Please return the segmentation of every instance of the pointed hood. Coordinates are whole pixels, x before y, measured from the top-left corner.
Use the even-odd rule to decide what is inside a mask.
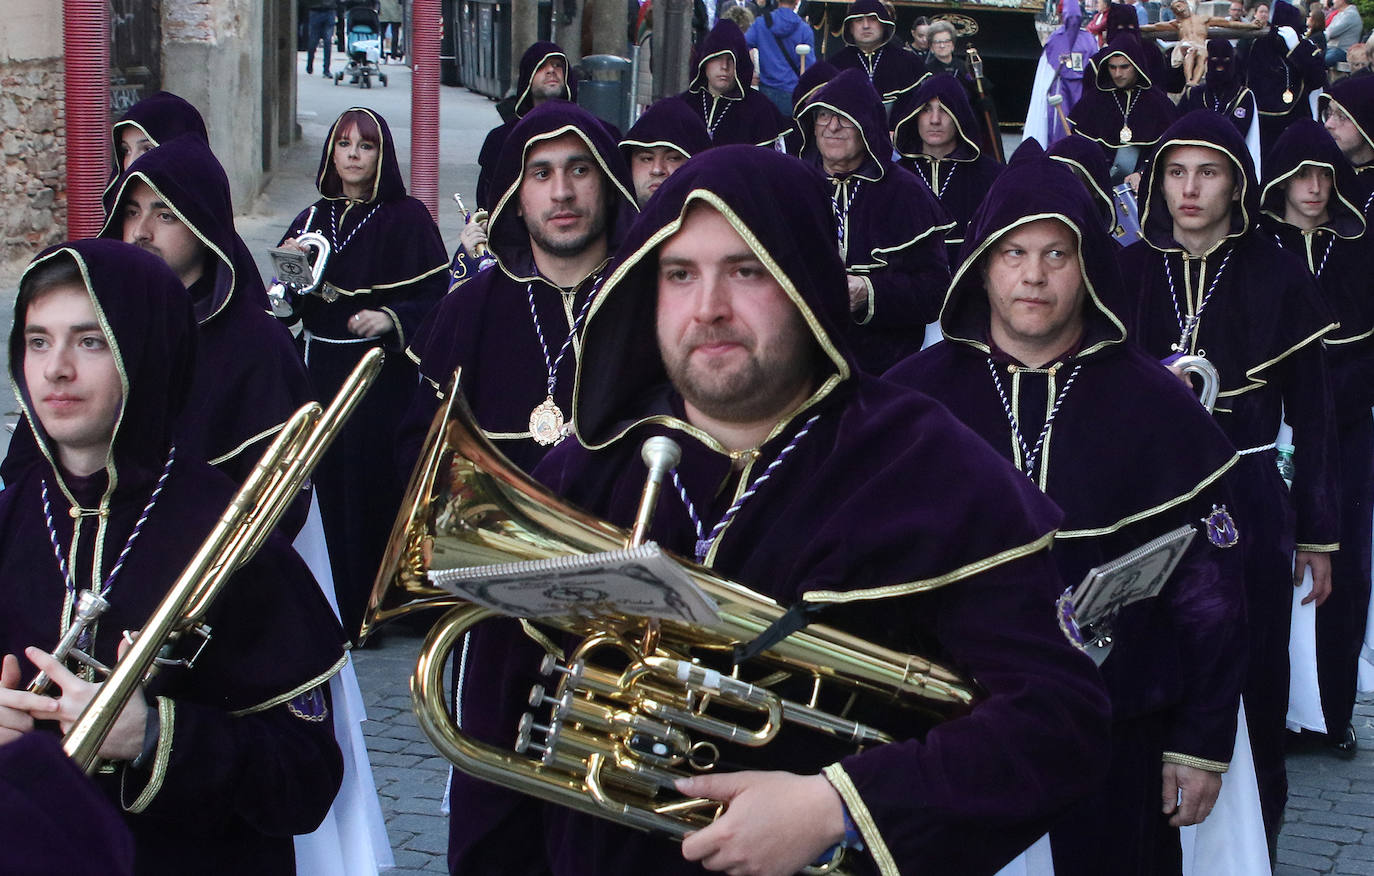
[[[689,158],[711,147],[711,140],[701,116],[693,111],[684,101],[670,97],[659,100],[647,109],[629,130],[619,144],[624,159],[628,163],[634,150],[662,146],[671,147]]]
[[[1087,294],[1085,301],[1085,332],[1077,356],[1087,356],[1124,341],[1126,331],[1120,315],[1125,312],[1124,290],[1116,260],[1118,248],[1101,221],[1100,208],[1066,165],[1047,156],[1036,140],[1028,139],[1020,146],[1004,172],[997,178],[969,225],[959,268],[952,282],[939,320],[946,338],[990,353],[988,338],[990,314],[983,273],[984,257],[990,247],[1011,230],[1040,219],[1056,219],[1070,228],[1078,240],[1080,268]]]
[[[606,178],[607,213],[606,224],[609,248],[613,251],[626,234],[637,213],[633,184],[625,161],[605,125],[581,107],[568,102],[545,102],[531,110],[510,131],[491,182],[497,200],[489,218],[489,248],[503,270],[512,277],[523,280],[534,277],[535,270],[528,232],[519,213],[519,188],[528,154],[535,145],[570,134],[584,141]]]
[[[1275,144],[1265,163],[1266,178],[1261,195],[1261,209],[1272,221],[1283,222],[1285,211],[1285,183],[1307,165],[1322,168],[1332,173],[1333,186],[1328,205],[1328,220],[1322,225],[1338,237],[1355,240],[1364,234],[1366,225],[1361,206],[1357,204],[1357,189],[1354,170],[1324,126],[1315,120],[1306,117],[1293,120]]]
[[[572,67],[566,54],[555,42],[539,41],[531,45],[522,55],[519,66],[514,113],[516,119],[522,118],[533,106],[530,88],[534,74],[546,61],[556,58],[562,58],[565,73],[563,91],[560,98],[572,102],[576,102],[576,82]]]
[[[1062,79],[1081,80],[1085,71],[1072,69],[1062,59],[1074,52],[1081,52],[1089,56],[1096,50],[1096,42],[1090,34],[1080,30],[1082,19],[1081,9],[1078,0],[1066,0],[1063,6],[1061,25],[1051,34],[1043,49],[1043,56]]]
[[[1122,33],[1132,34],[1139,40],[1140,30],[1138,15],[1135,6],[1125,3],[1111,2],[1107,8],[1104,32],[1105,39],[1109,43]]]
[[[123,240],[124,213],[119,207],[128,193],[140,182],[145,183],[199,239],[213,261],[213,292],[194,304],[198,321],[204,323],[223,311],[235,293],[266,300],[261,278],[246,246],[235,231],[229,184],[226,173],[205,142],[194,136],[181,136],[139,157],[119,181],[110,213],[99,237]]]
[[[856,370],[841,330],[850,316],[844,269],[835,245],[827,182],[813,167],[772,150],[744,145],[714,147],[689,161],[664,182],[616,255],[615,268],[598,295],[586,320],[571,419],[583,444],[596,450],[617,440],[636,424],[622,419],[626,412],[638,410],[667,390],[668,380],[656,341],[657,250],[680,227],[689,208],[702,202],[723,214],[802,313],[822,352],[816,390],[796,414],[815,406]],[[711,439],[678,418],[660,414],[653,419],[714,444]],[[777,222],[778,204],[788,203],[788,222]]]
[[[357,124],[358,115],[362,115],[360,132],[366,140],[370,132],[361,128],[375,126],[378,136],[378,152],[377,173],[373,180],[366,203],[395,200],[406,196],[406,187],[400,170],[394,139],[385,120],[374,110],[362,107],[350,107],[333,123],[325,140],[316,179],[316,187],[324,198],[330,200],[348,200],[342,191],[341,183],[333,161],[334,144],[350,122]]]
[[[1093,73],[1093,80],[1098,90],[1108,92],[1116,90],[1107,67],[1108,60],[1114,56],[1122,56],[1129,60],[1136,69],[1137,77],[1136,87],[1143,89],[1152,88],[1153,84],[1148,72],[1149,66],[1145,52],[1145,48],[1136,34],[1127,32],[1118,35],[1094,55],[1090,62]]]
[[[50,260],[70,259],[76,263],[121,376],[123,399],[105,469],[108,479],[102,505],[120,488],[144,485],[157,478],[163,468],[177,421],[188,399],[195,363],[196,328],[189,296],[176,274],[157,256],[119,241],[94,239],[67,242],[44,250],[27,268],[21,281]],[[37,417],[23,374],[25,314],[17,301],[8,352],[12,387],[37,441],[70,503],[77,504],[56,460],[56,450]]]
[[[171,92],[161,91],[138,101],[112,126],[112,173],[104,197],[107,214],[110,209],[114,188],[122,171],[122,140],[125,130],[132,127],[139,129],[156,147],[184,134],[195,136],[208,143],[208,132],[202,116],[192,104]]]
[[[792,93],[792,105],[794,118],[808,98],[818,89],[827,82],[837,76],[839,71],[830,63],[822,58],[807,66],[809,67],[799,76],[798,82]]]
[[[1115,209],[1113,195],[1113,186],[1110,177],[1110,168],[1099,145],[1079,134],[1072,134],[1057,141],[1050,147],[1047,153],[1050,158],[1066,165],[1074,172],[1098,205],[1106,227],[1113,228],[1115,221]]]
[[[1370,147],[1374,149],[1374,76],[1351,76],[1336,83],[1318,97],[1319,105],[1324,113],[1329,112],[1332,104],[1345,111],[1359,130],[1361,136]]]
[[[815,139],[815,116],[822,108],[836,113],[855,125],[862,138],[866,157],[852,175],[873,181],[881,178],[892,164],[892,146],[887,129],[886,118],[881,98],[863,71],[853,68],[842,72],[819,88],[799,112],[797,128],[801,137],[800,158],[818,168],[822,167],[822,159]]]
[[[981,151],[977,143],[978,129],[974,113],[963,86],[957,77],[936,75],[927,78],[915,89],[902,95],[893,106],[891,117],[895,134],[894,146],[901,155],[912,159],[923,153],[917,118],[918,114],[937,98],[956,123],[958,144],[948,158],[957,161],[973,161],[980,157]]]
[[[1140,183],[1139,217],[1143,236],[1155,249],[1166,250],[1181,248],[1172,236],[1173,222],[1163,192],[1162,164],[1168,149],[1174,146],[1197,146],[1215,149],[1223,153],[1232,164],[1234,176],[1240,188],[1240,200],[1231,213],[1231,227],[1224,239],[1238,238],[1249,230],[1259,215],[1259,189],[1251,156],[1243,138],[1226,117],[1206,109],[1199,109],[1186,114],[1166,130]]]
[[[705,77],[705,65],[712,59],[728,53],[734,56],[736,82],[734,86],[724,97],[728,99],[742,99],[747,89],[752,87],[754,68],[750,53],[743,31],[729,19],[721,19],[694,50],[693,55],[695,59],[693,66],[694,74],[688,88],[688,92],[701,93],[710,92]]]
[[[890,42],[895,32],[895,22],[886,4],[879,0],[854,0],[849,7],[842,25],[841,37],[846,45],[857,47],[850,34],[850,22],[855,19],[865,17],[869,15],[876,15],[884,27],[884,45]]]

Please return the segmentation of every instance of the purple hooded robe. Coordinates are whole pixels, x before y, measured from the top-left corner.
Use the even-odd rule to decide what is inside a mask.
[[[1249,153],[1234,126],[1216,113],[1200,109],[1186,115],[1166,131],[1140,188],[1142,240],[1121,251],[1121,270],[1137,297],[1132,335],[1147,352],[1161,360],[1175,352],[1204,354],[1219,371],[1221,382],[1215,417],[1242,456],[1232,479],[1237,520],[1243,520],[1251,667],[1244,698],[1267,830],[1275,836],[1286,796],[1283,745],[1288,685],[1293,549],[1332,551],[1338,547],[1339,527],[1335,425],[1320,339],[1336,327],[1301,261],[1255,228],[1260,196]],[[1173,237],[1172,219],[1163,192],[1165,150],[1174,144],[1215,148],[1230,161],[1239,199],[1232,205],[1230,231],[1205,254],[1191,256]],[[1290,495],[1278,474],[1274,444],[1282,417],[1292,426],[1297,468]],[[1181,344],[1182,325],[1192,327]]]
[[[662,146],[671,147],[689,158],[712,146],[702,118],[681,101],[670,98],[664,98],[649,106],[618,143],[627,168],[632,161],[635,150]]]
[[[1345,111],[1354,123],[1365,143],[1374,149],[1374,80],[1361,76],[1344,79],[1330,86],[1317,100],[1324,117],[1333,109],[1331,104]],[[1359,205],[1368,220],[1374,205],[1374,162],[1369,162],[1355,167],[1355,186],[1353,194],[1363,200]]]
[[[162,90],[136,102],[112,128],[112,166],[111,177],[102,198],[106,212],[110,213],[115,201],[116,189],[124,165],[124,149],[122,137],[127,127],[141,130],[155,147],[184,134],[197,137],[209,145],[208,133],[202,116],[194,106],[179,96]]]
[[[1328,366],[1340,454],[1341,549],[1332,556],[1332,593],[1317,610],[1317,666],[1322,708],[1329,737],[1338,742],[1351,722],[1357,686],[1358,662],[1363,643],[1370,595],[1371,510],[1374,506],[1374,424],[1369,413],[1374,404],[1374,306],[1368,275],[1369,238],[1352,167],[1321,123],[1302,117],[1291,122],[1271,151],[1261,198],[1261,228],[1278,240],[1283,248],[1302,257],[1339,326],[1322,340]],[[1308,165],[1326,170],[1333,179],[1326,220],[1308,232],[1285,221],[1285,183]]]
[[[332,398],[361,357],[372,347],[382,346],[389,354],[373,385],[322,460],[314,476],[344,630],[357,632],[402,492],[390,467],[397,427],[416,385],[416,371],[403,354],[417,328],[446,291],[449,260],[438,227],[421,201],[407,196],[392,135],[384,119],[374,111],[355,107],[373,117],[381,136],[376,174],[367,200],[356,201],[344,196],[333,160],[333,146],[339,133],[337,120],[324,143],[316,184],[323,197],[292,220],[283,240],[312,229],[330,239],[333,248],[321,286],[337,300],[329,301],[312,293],[301,302],[305,363],[314,388],[321,398]],[[394,330],[364,340],[348,330],[349,318],[364,309],[381,311],[391,318]]]
[[[1184,387],[1152,358],[1128,343],[1118,311],[1128,303],[1115,261],[1118,248],[1102,224],[1098,205],[1071,177],[1072,172],[1028,140],[996,183],[971,224],[966,255],[940,315],[946,340],[899,364],[884,378],[929,393],[1015,465],[1065,511],[1052,551],[1067,586],[1077,586],[1091,568],[1109,562],[1182,525],[1199,525],[1217,507],[1231,503],[1223,476],[1239,459],[1218,426]],[[1124,607],[1112,624],[1113,648],[1101,668],[1112,698],[1113,758],[1108,780],[1050,832],[1057,876],[1100,873],[1103,860],[1113,861],[1112,872],[1145,876],[1179,871],[1179,836],[1158,809],[1162,763],[1181,763],[1220,773],[1231,758],[1240,692],[1244,677],[1244,589],[1239,551],[1220,547],[1200,532],[1159,596]],[[1085,331],[1074,347],[1052,362],[1030,368],[997,348],[989,336],[989,300],[982,274],[986,256],[1003,236],[1026,223],[1049,217],[1067,225],[1078,240]],[[1027,448],[1043,433],[1043,449],[1027,471]]]
[[[28,269],[57,257],[76,260],[126,390],[104,468],[84,478],[66,472],[38,419],[23,376],[26,313],[17,310],[8,352],[14,390],[45,454],[0,496],[0,654],[20,654],[29,644],[51,651],[68,622],[73,587],[102,589],[110,603],[87,652],[112,666],[123,629],[139,630],[216,523],[234,493],[234,483],[199,459],[170,451],[192,386],[196,332],[190,297],[162,259],[119,241],[85,240],[49,248]],[[274,534],[221,592],[205,617],[213,636],[191,669],[164,667],[145,686],[147,705],[161,730],[147,764],[120,763],[94,780],[124,816],[134,836],[136,873],[184,873],[191,860],[197,873],[294,873],[293,834],[311,832],[328,812],[342,775],[342,760],[333,736],[327,681],[343,664],[342,633],[309,570],[279,534]],[[53,545],[70,564],[65,582]],[[21,656],[26,685],[34,668]]]
[[[1150,76],[1145,47],[1134,33],[1121,33],[1096,54],[1091,61],[1093,88],[1086,90],[1070,115],[1074,131],[1098,143],[1110,163],[1119,161],[1118,148],[1124,146],[1137,147],[1142,153],[1155,143],[1176,117],[1175,107],[1161,88],[1155,86]],[[1115,88],[1107,66],[1108,59],[1118,55],[1126,57],[1136,69],[1137,77],[1135,84],[1125,90]],[[1122,166],[1113,179],[1141,168],[1141,162],[1129,167]],[[1123,143],[1121,135],[1124,128],[1129,130],[1130,138]]]
[[[954,223],[945,234],[950,268],[957,268],[958,256],[969,220],[1004,166],[992,155],[986,154],[979,145],[978,124],[964,90],[952,76],[933,76],[900,99],[892,110],[895,150],[901,155],[900,164],[918,175],[937,198]],[[918,115],[937,99],[956,125],[954,151],[941,159],[925,154],[919,131]]]
[[[826,59],[838,70],[857,69],[864,73],[885,104],[889,104],[913,88],[928,75],[920,58],[910,52],[904,51],[900,42],[894,40],[895,24],[886,6],[879,0],[855,0],[850,5],[842,25],[842,37],[845,47]],[[877,15],[884,28],[884,42],[874,53],[863,52],[854,42],[850,32],[850,21],[870,15]]]
[[[694,158],[665,182],[617,255],[617,265],[588,318],[574,406],[579,443],[566,442],[546,457],[535,474],[571,501],[621,526],[633,519],[642,486],[640,443],[647,435],[669,434],[682,445],[681,487],[710,522],[790,445],[790,452],[712,542],[703,562],[717,572],[788,605],[802,621],[813,617],[900,650],[915,649],[961,668],[988,692],[967,715],[933,726],[891,705],[876,710],[899,741],[861,752],[799,730],[762,749],[724,744],[725,757],[742,767],[826,774],[858,826],[867,852],[848,855],[854,873],[993,873],[1044,830],[1047,820],[1099,780],[1106,753],[1105,698],[1091,664],[1060,633],[1053,604],[1061,585],[1046,550],[1059,516],[1049,501],[932,399],[858,372],[841,328],[848,316],[843,264],[831,246],[832,221],[824,181],[805,165],[766,150],[725,146]],[[667,381],[655,337],[656,249],[694,204],[710,205],[740,231],[801,313],[815,340],[815,392],[777,426],[739,472],[720,443],[686,421],[682,399]],[[452,872],[697,874],[671,842],[456,775],[449,861]],[[462,720],[470,732],[504,742],[511,734],[542,649],[520,636],[478,636],[470,648]],[[668,490],[652,516],[648,538],[688,556],[699,536],[680,497]],[[792,204],[787,224],[775,222],[778,202]],[[506,838],[524,836],[516,866]]]
[[[733,144],[771,145],[789,126],[769,99],[752,87],[754,67],[743,33],[731,20],[722,18],[694,50],[693,77],[686,91],[676,96],[702,118],[714,146]],[[706,82],[705,66],[710,60],[728,53],[734,56],[736,82],[724,95],[713,95]]]
[[[1290,2],[1276,2],[1271,5],[1269,32],[1253,40],[1246,61],[1247,85],[1254,95],[1259,115],[1262,154],[1266,156],[1288,124],[1297,118],[1311,115],[1310,93],[1325,86],[1326,78],[1323,50],[1311,41],[1302,37],[1306,28],[1304,13]],[[1296,47],[1290,51],[1278,30],[1282,26],[1293,27],[1299,37]]]
[[[608,253],[621,241],[637,213],[629,171],[609,133],[591,114],[574,104],[554,101],[531,110],[514,128],[492,180],[499,194],[490,219],[489,247],[497,262],[446,296],[417,334],[407,354],[417,363],[421,377],[400,432],[396,462],[402,477],[407,476],[435,413],[448,390],[455,368],[463,368],[462,390],[480,426],[512,462],[529,472],[549,448],[536,443],[530,430],[531,411],[549,396],[550,369],[554,372],[553,399],[566,418],[571,411],[573,383],[580,346],[574,337],[606,266],[600,266],[573,289],[563,289],[538,273],[528,231],[519,213],[519,192],[528,153],[539,144],[571,134],[580,138],[602,170]]]
[[[1088,63],[1099,47],[1092,35],[1080,29],[1082,22],[1081,7],[1077,0],[1066,0],[1063,5],[1061,25],[1054,31],[1046,42],[1042,54],[1042,62],[1053,70],[1053,77],[1047,94],[1062,96],[1063,102],[1059,108],[1046,104],[1046,128],[1049,146],[1066,136],[1060,118],[1061,111],[1067,117],[1083,94],[1083,80],[1090,67]]]
[[[841,176],[828,178],[839,249],[849,275],[861,278],[867,289],[867,302],[850,315],[843,330],[861,368],[876,375],[921,347],[925,325],[935,320],[949,274],[942,242],[954,224],[926,185],[891,159],[892,149],[881,101],[861,71],[845,70],[815,92],[798,115],[798,129],[802,135],[801,159],[824,172],[813,123],[818,110],[826,109],[852,122],[860,135],[863,161],[855,170]]]
[[[476,204],[479,209],[490,210],[499,192],[492,192],[492,176],[499,162],[501,153],[513,127],[533,106],[530,88],[534,73],[550,58],[562,58],[565,70],[564,93],[559,99],[576,102],[576,80],[566,54],[555,42],[539,41],[531,45],[520,58],[513,118],[491,130],[484,141],[478,155],[479,172],[475,195]]]
[[[1217,38],[1207,40],[1207,74],[1201,86],[1188,86],[1179,101],[1179,113],[1184,114],[1196,109],[1207,109],[1225,116],[1244,138],[1256,117],[1256,104],[1254,95],[1245,84],[1237,68],[1238,57],[1229,40]]]

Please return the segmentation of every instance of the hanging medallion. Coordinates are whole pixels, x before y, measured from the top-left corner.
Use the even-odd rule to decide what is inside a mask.
[[[533,410],[530,415],[529,428],[534,441],[542,446],[558,444],[565,436],[565,421],[563,413],[554,401],[554,397],[550,396]]]
[[[1282,94],[1282,99],[1285,104],[1291,104],[1294,100],[1294,96],[1291,90],[1286,89]]]
[[[1131,141],[1132,137],[1132,131],[1129,126],[1123,125],[1119,133],[1119,142],[1125,144]]]

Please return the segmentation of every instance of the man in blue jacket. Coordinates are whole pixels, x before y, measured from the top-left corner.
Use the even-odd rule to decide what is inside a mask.
[[[766,6],[745,35],[749,47],[759,52],[759,90],[774,103],[786,118],[792,115],[791,95],[797,84],[802,66],[796,47],[800,44],[806,45],[810,51],[814,51],[814,39],[811,28],[796,12],[797,0],[778,0],[777,8],[770,11]]]

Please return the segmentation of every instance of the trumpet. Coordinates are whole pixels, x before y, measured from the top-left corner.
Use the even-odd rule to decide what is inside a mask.
[[[380,370],[384,353],[374,348],[363,357],[326,410],[313,401],[299,409],[287,422],[222,514],[212,530],[64,738],[63,749],[89,775],[99,766],[98,751],[127,702],[160,664],[191,667],[213,634],[204,617],[232,574],[251,559],[272,531]],[[182,639],[193,640],[191,657],[172,660],[161,656]],[[90,603],[97,618],[100,612],[99,603]],[[79,638],[69,631],[63,642]]]
[[[514,748],[503,749],[464,734],[451,715],[443,675],[449,653],[480,623],[498,616],[495,610],[464,601],[431,583],[446,570],[620,550],[641,540],[675,449],[657,438],[643,451],[650,473],[632,534],[572,507],[519,472],[483,437],[463,399],[457,373],[445,408],[436,416],[394,530],[363,624],[364,639],[379,623],[426,608],[450,607],[427,635],[410,685],[417,721],[438,751],[465,773],[570,808],[678,839],[710,823],[720,809],[717,801],[683,798],[673,789],[675,779],[718,767],[721,742],[758,748],[789,732],[814,732],[857,748],[892,741],[894,735],[849,716],[861,701],[915,713],[931,723],[966,713],[981,694],[971,680],[917,655],[892,650],[829,626],[812,625],[786,636],[746,664],[735,663],[737,648],[773,627],[786,611],[770,598],[686,560],[672,558],[718,607],[718,621],[705,625],[605,611],[594,615],[523,621],[546,651],[539,668],[546,681],[529,692],[531,710],[548,710],[544,721],[529,711],[518,724]],[[790,699],[774,689],[782,686],[806,694]],[[822,703],[847,702],[836,711]],[[815,872],[836,872],[834,862]]]

